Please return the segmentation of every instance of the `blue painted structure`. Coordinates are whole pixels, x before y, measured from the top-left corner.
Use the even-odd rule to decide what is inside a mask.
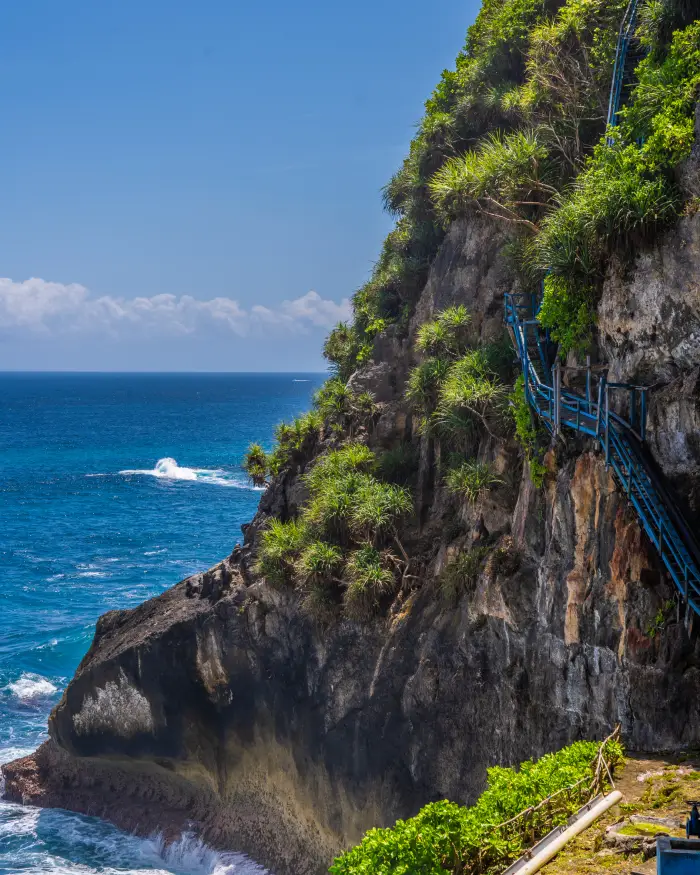
[[[505,294],[505,316],[522,368],[527,400],[551,433],[558,434],[566,427],[592,437],[605,454],[605,461],[636,511],[642,527],[656,548],[681,597],[694,613],[700,615],[700,551],[688,525],[665,486],[645,445],[647,410],[647,391],[645,387],[608,382],[605,372],[594,372],[589,363],[585,370],[585,391],[578,393],[561,386],[561,368],[548,332],[541,327],[537,318],[541,300],[536,294]],[[629,84],[639,56],[629,49],[634,39],[639,0],[629,0],[619,33],[608,111],[608,128],[616,127],[623,94]],[[611,409],[611,391],[625,393],[627,415],[623,416]],[[596,377],[598,382],[595,392],[592,383]]]
[[[657,838],[657,875],[700,875],[700,840],[676,839],[665,836]]]
[[[606,462],[636,511],[642,527],[656,548],[682,599],[695,613],[700,615],[700,552],[688,526],[656,470],[652,458],[644,446],[647,412],[647,391],[645,387],[607,382],[606,373],[588,366],[580,371],[585,374],[585,389],[579,392],[563,387],[561,381],[562,369],[548,335],[536,319],[540,304],[538,296],[526,293],[509,294],[505,294],[505,315],[522,369],[527,400],[549,431],[558,435],[565,427],[592,437],[604,453]],[[628,412],[624,416],[611,409],[611,392],[625,395],[621,402]]]
[[[607,122],[608,128],[615,128],[618,123],[619,111],[625,86],[629,83],[632,71],[638,59],[635,53],[630,51],[636,24],[639,0],[629,0],[619,31],[608,110]],[[612,138],[608,137],[608,145],[612,144]]]

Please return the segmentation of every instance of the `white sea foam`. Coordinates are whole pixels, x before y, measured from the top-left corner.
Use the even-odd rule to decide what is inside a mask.
[[[221,469],[192,468],[178,465],[176,459],[166,457],[158,460],[153,469],[131,469],[121,470],[118,474],[128,476],[135,475],[152,476],[159,479],[196,482],[255,491],[262,491],[260,487],[254,487],[245,479],[236,477]]]
[[[167,548],[161,548],[163,549],[158,549],[147,551],[145,551],[143,555],[145,556],[149,556],[158,555],[167,552]]]
[[[49,696],[58,691],[58,689],[52,682],[38,674],[24,672],[17,680],[8,684],[4,689],[12,694],[19,699],[25,701],[39,698]]]
[[[83,571],[78,574],[78,577],[83,578],[103,578],[109,576],[106,572],[96,571]]]
[[[0,748],[0,765],[27,756],[33,752],[33,748],[15,747],[8,747],[6,748]]]
[[[17,804],[0,802],[0,871],[16,871],[14,864],[27,875],[91,875],[98,872],[102,875],[267,875],[267,871],[242,854],[215,851],[187,833],[178,841],[168,845],[157,835],[144,839],[122,832],[102,821],[58,810],[23,807]],[[0,761],[6,762],[31,752],[23,749],[0,750]],[[13,840],[4,850],[1,840],[7,837]],[[15,848],[18,839],[25,839]]]

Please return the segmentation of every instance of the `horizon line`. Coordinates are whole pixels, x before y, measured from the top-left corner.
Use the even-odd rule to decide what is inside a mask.
[[[271,370],[255,371],[222,371],[196,370],[188,371],[162,370],[90,370],[62,369],[48,370],[42,369],[22,370],[18,369],[8,370],[0,369],[0,376],[15,375],[45,375],[60,374],[83,375],[293,375],[297,374],[312,375],[323,375],[331,372],[327,370],[317,371],[295,370],[275,371]]]

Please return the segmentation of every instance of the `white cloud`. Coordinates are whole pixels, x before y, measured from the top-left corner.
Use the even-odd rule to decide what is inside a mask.
[[[181,335],[192,334],[203,328],[215,326],[242,336],[260,331],[268,326],[280,326],[284,331],[304,332],[311,328],[330,328],[338,322],[349,318],[351,310],[348,298],[339,303],[324,299],[314,291],[270,308],[258,305],[246,310],[235,299],[224,297],[201,300],[188,295],[159,294],[151,297],[117,298],[110,296],[94,297],[83,285],[54,283],[35,278],[20,282],[0,278],[0,329],[17,329],[34,333],[105,332],[115,336],[137,332],[152,335]]]

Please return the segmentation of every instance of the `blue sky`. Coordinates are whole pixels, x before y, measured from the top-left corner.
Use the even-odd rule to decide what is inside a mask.
[[[437,6],[416,0],[360,0],[348,6],[314,0],[244,4],[230,0],[24,0],[4,5],[0,18],[0,191],[0,369],[157,370],[321,370],[321,343],[329,327],[347,312],[347,298],[366,279],[392,221],[381,210],[380,189],[401,163],[424,103],[444,67],[451,66],[478,8],[477,0],[447,0]]]

